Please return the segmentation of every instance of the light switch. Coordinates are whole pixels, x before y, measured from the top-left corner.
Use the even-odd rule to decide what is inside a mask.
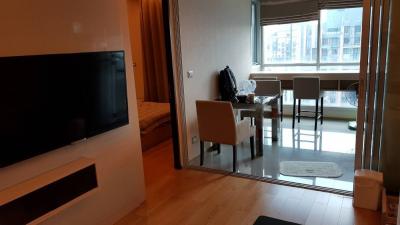
[[[187,72],[187,77],[189,78],[193,78],[194,76],[194,72],[195,71],[191,70]]]

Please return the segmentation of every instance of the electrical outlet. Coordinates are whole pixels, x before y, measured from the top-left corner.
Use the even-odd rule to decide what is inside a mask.
[[[193,136],[192,139],[192,144],[194,144],[198,142],[198,137],[197,136]]]

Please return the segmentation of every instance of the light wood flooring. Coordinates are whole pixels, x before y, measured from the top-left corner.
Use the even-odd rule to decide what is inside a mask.
[[[307,225],[376,225],[380,224],[380,214],[372,211],[352,208],[352,198],[332,194],[272,184],[251,180],[223,175],[191,170],[174,170],[172,165],[172,142],[166,142],[144,153],[144,159],[147,199],[141,206],[119,221],[116,225],[230,225],[252,225],[258,216],[263,215]]]

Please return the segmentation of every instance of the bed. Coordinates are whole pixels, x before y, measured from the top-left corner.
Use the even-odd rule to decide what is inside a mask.
[[[139,102],[138,105],[139,117],[140,131],[142,147],[143,151],[147,150],[171,138],[170,108],[169,103],[145,102]]]

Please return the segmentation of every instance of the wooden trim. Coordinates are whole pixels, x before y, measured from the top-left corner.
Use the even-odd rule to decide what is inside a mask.
[[[181,165],[185,168],[188,164],[188,155],[187,132],[186,115],[185,111],[184,86],[183,78],[184,76],[182,60],[181,42],[180,31],[179,6],[178,0],[169,0],[170,10],[170,32],[171,44],[173,67],[174,74],[175,92],[175,97],[176,103],[179,134],[179,141],[181,157]]]
[[[369,38],[371,30],[370,23],[371,17],[370,12],[371,4],[371,0],[364,0],[363,11],[362,39],[361,46],[361,59],[360,64],[359,87],[358,109],[357,116],[357,123],[355,159],[355,170],[363,168],[364,142],[365,141],[364,137],[365,115],[366,111],[365,106],[366,102],[367,80],[367,75],[369,67],[369,55],[370,49],[369,45],[370,41]]]
[[[178,120],[176,94],[175,96],[176,90],[176,86],[174,77],[173,60],[172,46],[171,39],[171,32],[169,19],[170,17],[170,7],[169,0],[162,0],[163,20],[164,26],[165,40],[167,65],[168,75],[169,97],[170,101],[170,108],[171,126],[173,145],[173,149],[174,165],[175,169],[182,169],[182,164],[180,146],[179,135],[179,131]]]

